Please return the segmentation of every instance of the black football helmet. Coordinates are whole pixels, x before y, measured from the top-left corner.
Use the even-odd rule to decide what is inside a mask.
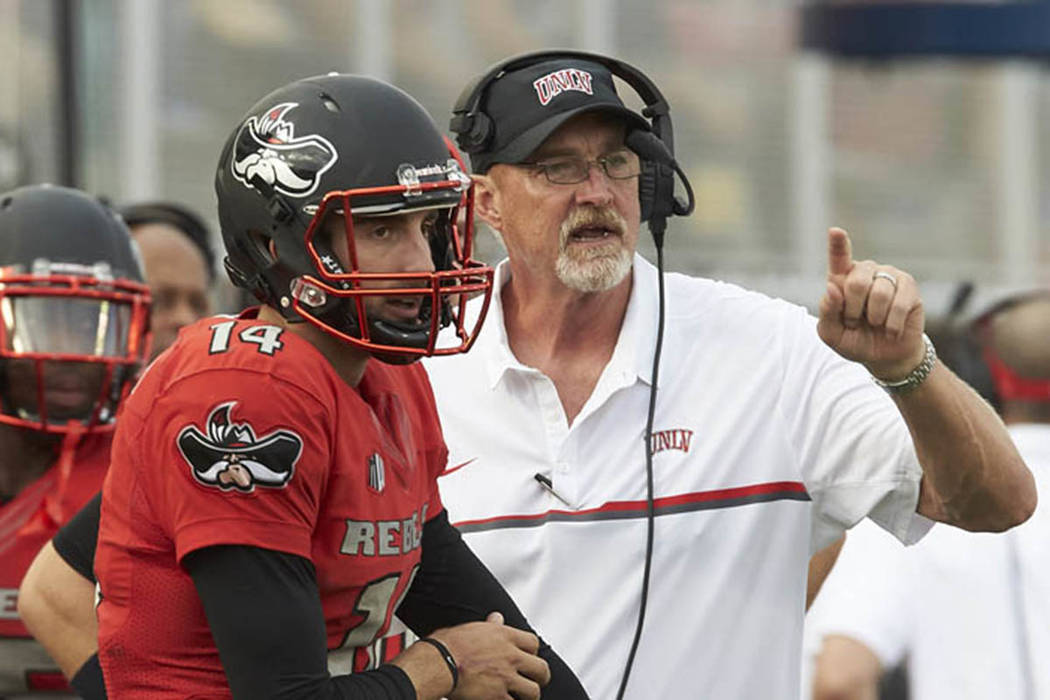
[[[222,150],[215,181],[220,222],[227,254],[225,265],[231,280],[293,322],[306,321],[384,361],[403,364],[425,356],[465,352],[473,343],[491,298],[492,269],[472,259],[473,187],[457,153],[420,104],[403,91],[386,83],[362,76],[332,74],[295,81],[262,98],[239,123]],[[430,240],[435,272],[368,274],[358,270],[353,219],[406,213],[426,209],[438,210],[437,224]],[[364,300],[376,296],[421,296],[424,302],[418,318],[408,322],[369,317]],[[334,212],[344,218],[350,260],[341,262],[319,232],[326,215]],[[465,324],[466,299],[483,294],[482,312],[469,329]],[[455,332],[443,335],[439,345],[439,330],[451,324]],[[456,223],[465,212],[463,231]]]
[[[77,190],[47,185],[23,187],[0,195],[0,422],[47,432],[98,431],[110,429],[118,408],[149,354],[149,290],[144,283],[139,255],[122,220],[99,200]]]

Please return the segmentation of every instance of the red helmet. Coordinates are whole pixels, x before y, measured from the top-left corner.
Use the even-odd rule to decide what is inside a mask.
[[[49,432],[110,430],[121,401],[126,395],[149,353],[149,291],[144,282],[138,253],[122,220],[100,201],[80,191],[48,185],[23,187],[0,195],[0,423]]]

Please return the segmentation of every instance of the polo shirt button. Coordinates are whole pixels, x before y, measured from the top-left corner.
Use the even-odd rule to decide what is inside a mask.
[[[558,462],[556,465],[556,471],[559,473],[567,473],[569,469],[567,462]]]

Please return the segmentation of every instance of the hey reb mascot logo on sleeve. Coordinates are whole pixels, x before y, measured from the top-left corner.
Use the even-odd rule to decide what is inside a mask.
[[[230,413],[237,402],[230,401],[221,404],[211,411],[206,422],[206,434],[191,424],[181,430],[176,441],[179,451],[190,466],[195,479],[202,484],[226,491],[233,489],[243,492],[252,492],[256,485],[272,488],[283,488],[290,480],[302,451],[303,441],[299,435],[289,430],[279,429],[259,438],[249,423],[233,423]]]

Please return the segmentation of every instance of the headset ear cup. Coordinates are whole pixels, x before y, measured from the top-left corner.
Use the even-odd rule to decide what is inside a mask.
[[[646,222],[650,219],[653,213],[653,204],[656,193],[657,166],[653,163],[649,161],[642,161],[639,177],[639,198],[641,217],[641,221]]]
[[[459,135],[460,147],[469,153],[475,153],[483,150],[488,146],[492,136],[493,128],[491,119],[485,114],[481,112],[476,112],[472,117],[469,130]]]
[[[676,204],[674,196],[675,180],[674,170],[669,165],[659,164],[656,167],[656,184],[653,205],[654,214],[669,217],[675,215]]]
[[[674,194],[675,178],[673,169],[665,165],[642,160],[639,178],[639,199],[642,221],[646,222],[655,216],[669,217],[676,214],[676,206]]]

